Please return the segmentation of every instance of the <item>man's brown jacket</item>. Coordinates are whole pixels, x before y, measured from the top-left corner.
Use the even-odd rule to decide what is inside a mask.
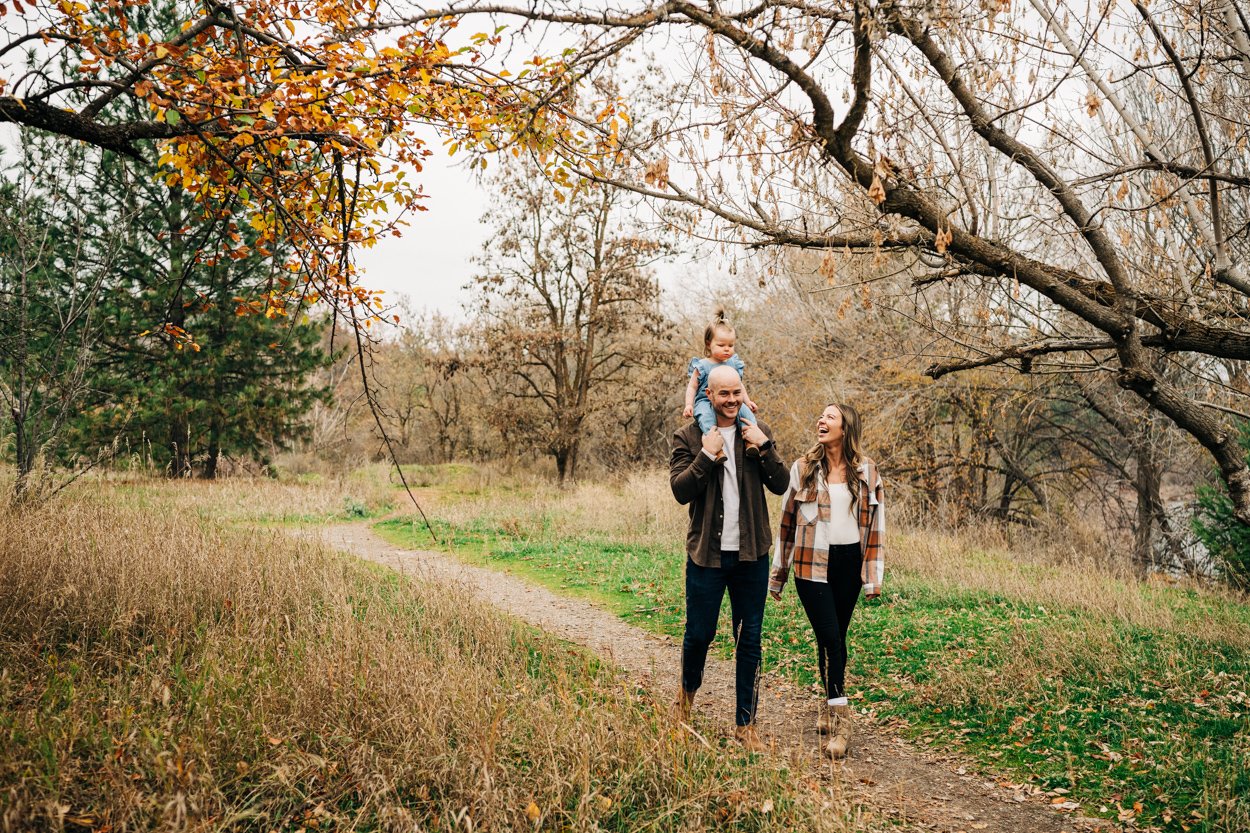
[[[703,452],[701,435],[697,423],[692,422],[674,433],[670,463],[670,482],[673,493],[679,503],[689,505],[690,521],[687,538],[687,554],[697,565],[720,568],[720,542],[723,519],[721,489],[724,460],[714,461]],[[789,471],[777,452],[770,428],[760,421],[759,426],[769,439],[758,458],[747,458],[740,427],[735,436],[735,458],[739,487],[740,561],[753,561],[767,557],[773,539],[763,488],[780,496],[789,486]]]

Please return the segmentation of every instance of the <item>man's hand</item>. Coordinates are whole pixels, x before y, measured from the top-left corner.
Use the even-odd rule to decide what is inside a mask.
[[[742,435],[744,440],[760,447],[768,441],[768,437],[756,424],[748,423],[742,427]]]
[[[703,435],[702,440],[703,449],[715,458],[719,457],[723,453],[724,443],[724,438],[719,430],[714,429]]]

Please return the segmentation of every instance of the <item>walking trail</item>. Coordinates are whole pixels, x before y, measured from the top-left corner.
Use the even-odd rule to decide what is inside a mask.
[[[815,732],[816,700],[808,693],[770,673],[762,680],[758,722],[761,735],[776,754],[794,760],[872,813],[910,829],[926,831],[1008,833],[1078,833],[1108,823],[1073,814],[1074,806],[1055,805],[1053,796],[1034,794],[1009,780],[975,771],[971,761],[915,746],[866,717],[857,717],[850,757],[838,765],[819,755],[819,737]],[[462,584],[475,595],[511,615],[560,638],[583,645],[617,665],[653,691],[662,704],[675,696],[681,646],[668,637],[656,636],[624,622],[611,613],[580,600],[568,598],[505,573],[469,565],[446,553],[408,550],[387,543],[362,525],[334,525],[320,530],[326,544],[424,581]],[[700,732],[716,726],[723,735],[730,729],[734,686],[733,662],[711,658],[697,699],[695,723]]]

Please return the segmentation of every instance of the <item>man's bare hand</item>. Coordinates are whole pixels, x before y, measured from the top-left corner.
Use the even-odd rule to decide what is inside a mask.
[[[702,440],[702,445],[704,450],[714,457],[719,457],[723,451],[724,445],[724,438],[719,430],[714,429],[703,435]]]
[[[743,440],[761,446],[768,441],[768,437],[756,424],[748,423],[743,426],[742,431]]]

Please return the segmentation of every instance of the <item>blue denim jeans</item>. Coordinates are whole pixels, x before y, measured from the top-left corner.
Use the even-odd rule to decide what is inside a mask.
[[[686,566],[686,623],[682,649],[682,687],[691,694],[701,686],[708,649],[714,638],[724,593],[728,589],[735,642],[736,678],[736,724],[740,726],[753,722],[758,698],[758,674],[761,658],[761,631],[768,585],[769,563],[765,557],[752,562],[739,562],[737,552],[720,551],[721,568],[701,567],[688,558]]]

